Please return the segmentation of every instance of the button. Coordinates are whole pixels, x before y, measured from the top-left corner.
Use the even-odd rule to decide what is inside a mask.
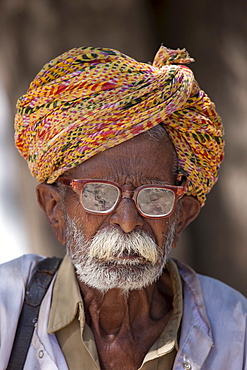
[[[39,358],[43,358],[44,354],[44,351],[42,350],[40,350],[38,354]]]
[[[188,361],[184,361],[186,362],[183,362],[183,368],[187,370],[190,370],[191,369],[191,365]]]
[[[190,364],[188,361],[185,361],[183,364],[183,368],[187,370],[190,370],[191,369],[191,365]]]

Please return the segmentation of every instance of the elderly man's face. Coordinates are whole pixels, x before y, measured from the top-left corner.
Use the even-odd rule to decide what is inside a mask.
[[[101,290],[119,287],[125,290],[142,288],[156,280],[161,273],[172,243],[176,217],[174,212],[170,217],[158,219],[144,218],[138,212],[132,199],[122,199],[115,211],[108,215],[95,215],[87,213],[83,208],[79,201],[78,195],[69,188],[64,199],[64,210],[66,214],[66,244],[68,253],[76,267],[79,279]],[[65,173],[63,177],[74,179],[96,179],[109,180],[117,183],[126,189],[132,190],[142,185],[151,184],[175,184],[175,176],[176,158],[175,151],[170,141],[164,138],[160,141],[156,141],[145,135],[141,135],[96,155],[84,163]]]
[[[67,172],[62,177],[73,179],[94,179],[109,180],[117,183],[124,188],[132,190],[142,185],[151,184],[162,184],[175,185],[176,177],[176,155],[173,146],[168,138],[157,141],[144,134],[136,137],[112,148],[96,155],[82,164]],[[78,195],[68,188],[64,203],[68,216],[78,224],[82,228],[86,239],[91,239],[97,231],[113,227],[121,230],[125,233],[129,233],[134,230],[143,230],[153,237],[155,241],[159,246],[163,246],[167,228],[172,217],[160,219],[142,218],[138,212],[133,201],[129,199],[123,199],[115,211],[108,215],[93,215],[85,212],[79,201]]]
[[[41,207],[46,213],[56,236],[61,242],[66,244],[68,254],[75,266],[78,280],[101,291],[117,288],[127,291],[134,289],[140,289],[153,283],[161,274],[173,242],[181,231],[196,217],[200,209],[200,202],[191,196],[185,196],[179,201],[180,207],[176,206],[175,211],[167,218],[149,218],[141,216],[131,198],[123,198],[115,210],[108,214],[100,215],[86,212],[80,203],[79,196],[70,188],[61,183],[62,191],[52,185],[40,184],[37,188],[38,201]],[[160,139],[155,140],[145,133],[94,156],[82,164],[64,173],[63,178],[72,179],[96,179],[112,181],[118,184],[125,190],[133,190],[138,187],[149,184],[165,185],[175,185],[176,154],[172,144],[163,133],[159,132]]]

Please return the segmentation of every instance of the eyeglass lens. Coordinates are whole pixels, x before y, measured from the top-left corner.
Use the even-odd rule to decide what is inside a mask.
[[[114,208],[119,199],[120,193],[119,189],[115,186],[110,184],[98,183],[86,183],[82,190],[81,199],[83,207],[87,210],[93,212],[106,213],[111,212]],[[168,215],[171,211],[173,207],[175,199],[175,195],[174,192],[168,189],[160,188],[144,188],[139,191],[137,198],[137,205],[140,210],[144,215],[152,217],[159,216],[163,216]]]
[[[99,183],[87,183],[83,188],[81,198],[82,204],[85,209],[92,212],[98,212],[102,213],[111,211],[114,207],[118,200],[120,192],[118,188],[113,185],[109,184]]]
[[[162,188],[143,188],[139,193],[137,199],[138,206],[142,212],[144,214],[148,216],[155,216],[166,215],[170,213],[173,207],[175,196],[171,190]]]

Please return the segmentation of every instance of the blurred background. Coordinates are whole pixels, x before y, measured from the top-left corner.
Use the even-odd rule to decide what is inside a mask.
[[[51,232],[48,223],[36,203],[35,187],[37,183],[30,175],[25,162],[20,156],[14,146],[13,133],[13,120],[17,98],[26,92],[28,85],[43,65],[61,53],[73,47],[86,46],[97,46],[115,48],[140,61],[151,62],[161,43],[170,48],[186,48],[196,62],[190,65],[200,85],[208,94],[216,104],[225,126],[226,153],[218,182],[209,195],[206,204],[197,220],[183,233],[174,256],[190,264],[196,271],[222,280],[247,295],[247,135],[247,2],[243,0],[210,0],[204,1],[189,0],[0,0],[0,171],[0,263],[27,253],[37,253],[48,256],[64,254],[64,247],[58,244]]]

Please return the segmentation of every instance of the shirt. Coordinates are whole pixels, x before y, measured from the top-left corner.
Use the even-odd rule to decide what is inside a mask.
[[[177,353],[172,370],[182,370],[186,369],[195,370],[247,370],[247,299],[238,292],[227,285],[215,279],[195,273],[193,269],[180,261],[175,260],[182,281],[183,295],[183,313]],[[37,264],[45,257],[29,254],[0,265],[0,370],[6,369],[7,367],[25,294],[25,288],[30,281]],[[48,321],[50,313],[52,295],[55,279],[54,277],[41,303],[38,320],[36,323],[23,370],[69,370],[55,333],[47,334]],[[155,370],[165,370],[164,366],[158,364]]]
[[[48,333],[55,333],[68,365],[69,369],[77,370],[85,368],[92,370],[96,370],[100,369],[99,360],[93,334],[86,322],[83,306],[83,301],[78,283],[75,275],[74,268],[69,258],[66,256],[60,266],[53,290],[50,315],[48,325]],[[163,366],[163,368],[168,370],[172,368],[177,351],[177,343],[178,331],[181,320],[183,303],[182,294],[182,285],[177,266],[172,260],[169,260],[166,267],[171,279],[173,292],[173,311],[170,319],[159,338],[153,345],[145,357],[142,365],[140,369],[147,370],[157,368],[158,364]],[[160,280],[162,284],[162,275]]]

